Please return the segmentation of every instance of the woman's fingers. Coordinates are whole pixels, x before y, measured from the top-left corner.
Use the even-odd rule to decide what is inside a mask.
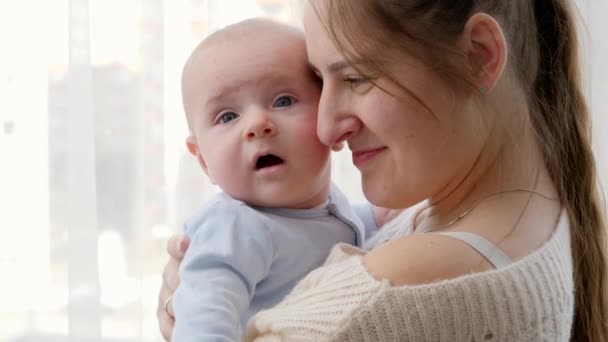
[[[163,281],[163,287],[167,292],[165,300],[170,296],[172,296],[180,281],[179,276],[179,267],[182,260],[187,249],[189,242],[183,235],[175,235],[171,237],[167,243],[167,251],[170,257],[165,266],[162,273]]]
[[[183,235],[174,235],[170,237],[167,243],[167,251],[171,258],[175,258],[181,261],[187,249],[189,244],[189,240]]]
[[[174,325],[174,318],[165,310],[164,305],[159,297],[159,307],[157,310],[157,318],[159,322],[160,331],[165,341],[170,342],[173,329]]]
[[[168,299],[173,295],[174,289],[170,289],[167,285],[167,283],[163,280],[159,293],[157,309],[157,317],[159,324],[160,331],[165,341],[170,342],[173,328],[174,324],[174,315],[171,301],[167,302]]]
[[[163,270],[162,274],[163,282],[163,286],[168,293],[166,297],[173,294],[173,293],[179,284],[180,280],[179,275],[179,266],[181,261],[171,257],[167,262]]]
[[[162,272],[162,283],[158,298],[157,311],[157,316],[161,333],[166,342],[170,342],[172,332],[174,325],[174,315],[172,303],[172,297],[180,281],[179,274],[179,267],[189,244],[189,240],[182,235],[174,235],[167,241],[167,252],[170,257]]]

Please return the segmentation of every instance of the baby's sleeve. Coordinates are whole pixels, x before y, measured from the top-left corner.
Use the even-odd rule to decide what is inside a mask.
[[[219,203],[207,209],[199,219],[189,223],[186,229],[191,240],[190,245],[182,263],[180,284],[174,294],[173,305],[175,313],[175,323],[172,341],[235,341],[241,339],[241,317],[249,306],[257,284],[268,274],[273,258],[273,241],[270,233],[251,208],[233,203]]]

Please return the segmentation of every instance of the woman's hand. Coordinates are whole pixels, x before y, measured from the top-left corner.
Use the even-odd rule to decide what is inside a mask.
[[[174,235],[167,241],[167,251],[170,257],[163,270],[162,277],[162,284],[160,289],[157,310],[157,318],[159,322],[159,326],[163,337],[166,341],[170,341],[174,324],[174,314],[172,306],[172,297],[180,281],[179,272],[179,267],[190,242],[184,235]]]

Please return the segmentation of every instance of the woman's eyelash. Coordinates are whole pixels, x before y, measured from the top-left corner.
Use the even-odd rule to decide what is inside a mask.
[[[352,87],[356,87],[365,83],[369,81],[369,78],[361,76],[351,76],[353,77],[348,77],[344,79],[344,82],[348,84]]]

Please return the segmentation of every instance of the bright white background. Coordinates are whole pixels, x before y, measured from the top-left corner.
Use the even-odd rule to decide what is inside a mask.
[[[179,78],[184,61],[193,46],[211,31],[247,17],[265,15],[296,24],[300,17],[293,0],[78,0],[20,1],[0,0],[0,186],[0,341],[160,341],[154,310],[162,266],[166,260],[165,239],[179,230],[180,224],[214,189],[198,169],[195,161],[187,155],[183,143],[186,131],[180,99]],[[608,25],[603,15],[608,12],[608,1],[579,0],[584,26],[584,53],[585,87],[594,113],[594,145],[606,193],[608,180],[608,66]],[[355,202],[362,199],[358,176],[351,167],[348,152],[334,155],[334,179]]]

